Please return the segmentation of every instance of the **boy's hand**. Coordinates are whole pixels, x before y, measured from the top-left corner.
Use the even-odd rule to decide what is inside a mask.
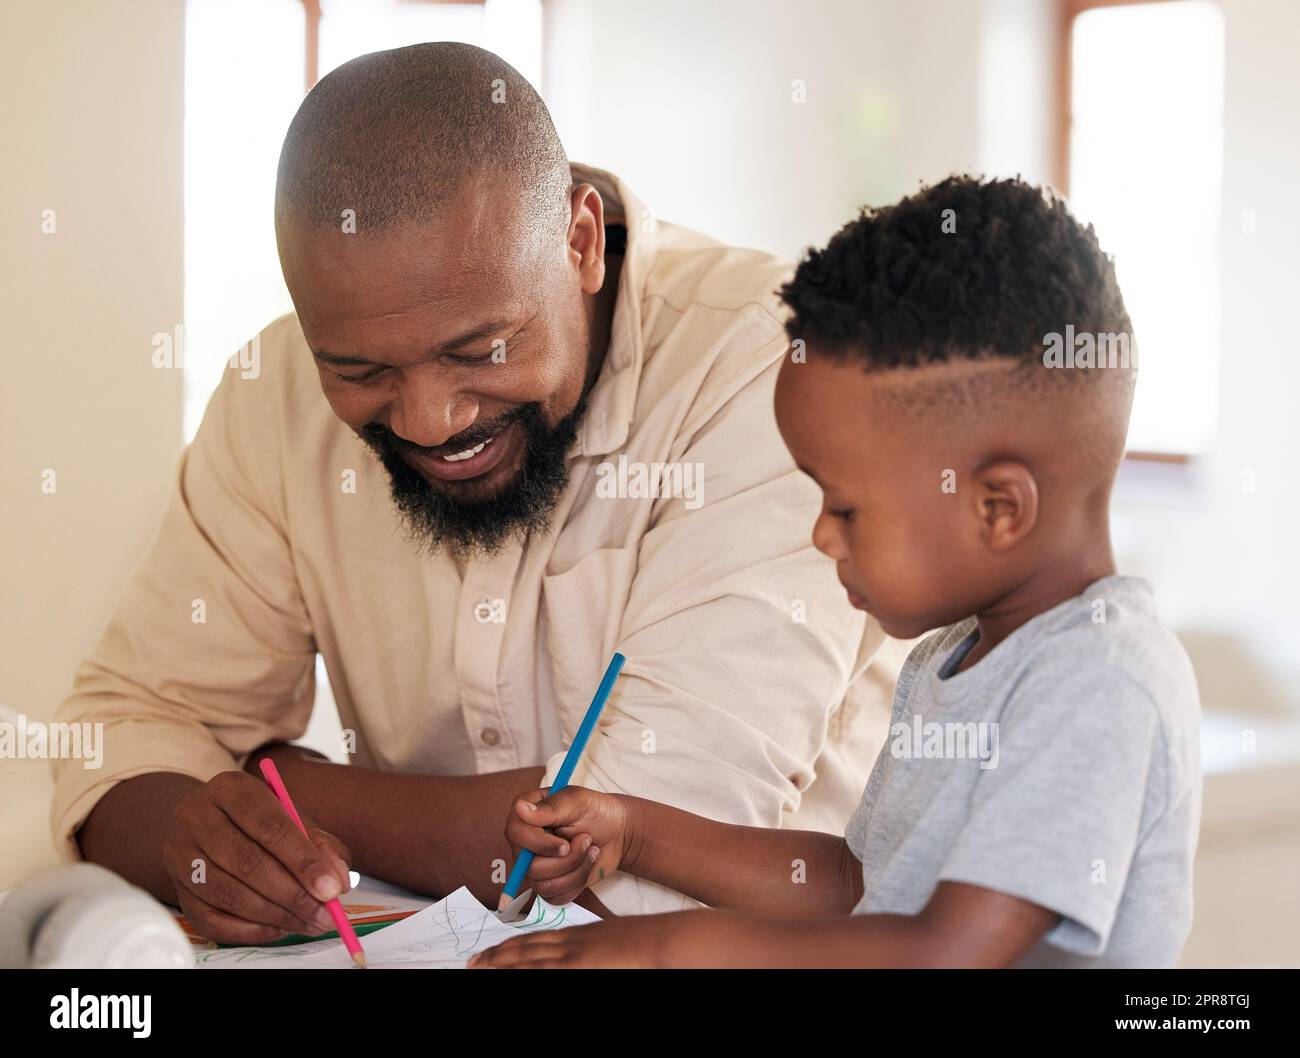
[[[578,787],[569,787],[551,796],[547,788],[531,790],[516,798],[506,829],[506,836],[516,856],[524,848],[536,854],[525,879],[528,885],[551,904],[562,905],[575,899],[589,885],[601,880],[626,863],[632,828],[632,811],[627,799]]]
[[[561,929],[525,933],[474,955],[467,964],[474,969],[614,968],[659,969],[745,965],[734,958],[745,955],[744,946],[765,950],[769,938],[778,939],[783,928],[772,920],[710,910],[690,911],[618,918],[608,921]]]
[[[470,969],[487,969],[614,968],[647,969],[661,968],[666,965],[660,957],[664,932],[681,913],[626,917],[604,922],[555,930],[526,933],[472,956],[468,963]]]

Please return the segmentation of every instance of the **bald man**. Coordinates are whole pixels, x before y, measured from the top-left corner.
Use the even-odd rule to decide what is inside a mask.
[[[541,99],[497,56],[462,44],[427,44],[360,57],[332,72],[306,97],[286,136],[278,174],[275,221],[283,270],[296,310],[259,334],[260,371],[226,373],[182,462],[154,549],[134,575],[95,654],[82,665],[59,720],[103,723],[103,768],[57,761],[52,827],[63,854],[101,862],[182,909],[213,940],[251,944],[331,926],[322,904],[346,885],[346,866],[434,895],[466,885],[494,903],[509,865],[504,828],[513,795],[550,783],[613,650],[629,660],[574,780],[596,789],[634,793],[732,823],[842,831],[881,744],[901,651],[846,600],[832,564],[810,546],[818,490],[792,464],[773,423],[772,388],[787,347],[775,291],[788,273],[784,263],[662,223],[613,175],[569,163]],[[295,746],[313,712],[316,656],[323,657],[345,734],[336,762]],[[617,914],[675,910],[691,903],[646,881],[614,875],[592,891],[587,906]],[[271,756],[309,824],[310,841],[288,825],[256,766]],[[780,864],[798,901],[799,864]]]

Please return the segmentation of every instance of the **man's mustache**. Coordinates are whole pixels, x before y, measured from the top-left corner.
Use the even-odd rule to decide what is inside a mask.
[[[377,422],[368,423],[361,431],[363,439],[383,451],[434,456],[459,453],[490,439],[498,434],[512,423],[524,419],[526,404],[492,420],[477,422],[471,427],[438,446],[430,448],[414,444],[400,437],[384,424]]]

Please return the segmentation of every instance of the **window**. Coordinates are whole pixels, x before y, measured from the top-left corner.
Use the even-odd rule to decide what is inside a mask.
[[[192,440],[209,398],[230,358],[272,319],[293,309],[280,270],[273,229],[274,182],[282,138],[303,96],[309,68],[323,75],[356,55],[431,40],[458,40],[492,49],[541,90],[541,0],[482,0],[476,3],[413,2],[401,0],[187,0],[185,70],[185,206],[184,439]],[[319,8],[319,20],[307,17]]]
[[[1060,181],[1080,219],[1094,224],[1102,247],[1113,256],[1133,325],[1140,366],[1129,440],[1130,453],[1196,455],[1211,446],[1216,420],[1220,334],[1219,236],[1223,137],[1224,34],[1222,11],[1213,0],[1162,0],[1137,4],[1110,0],[1071,0],[1067,8],[1065,68],[1068,73]]]

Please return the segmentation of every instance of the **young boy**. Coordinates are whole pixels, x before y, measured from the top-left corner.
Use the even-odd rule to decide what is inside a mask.
[[[668,886],[716,908],[520,936],[476,958],[475,966],[1171,966],[1185,941],[1191,920],[1191,873],[1200,813],[1198,690],[1185,652],[1158,620],[1148,583],[1116,574],[1108,529],[1109,492],[1123,453],[1134,379],[1129,320],[1109,260],[1061,202],[1021,182],[956,177],[883,209],[866,211],[804,260],[782,294],[791,311],[788,332],[807,352],[786,359],[777,381],[775,410],[781,432],[798,465],[821,485],[825,504],[812,532],[815,545],[834,560],[849,598],[901,639],[939,628],[911,652],[898,683],[889,735],[845,836],[725,825],[646,800],[579,789],[521,794],[506,832],[513,846],[537,853],[527,880],[538,894],[562,904],[617,868]]]

